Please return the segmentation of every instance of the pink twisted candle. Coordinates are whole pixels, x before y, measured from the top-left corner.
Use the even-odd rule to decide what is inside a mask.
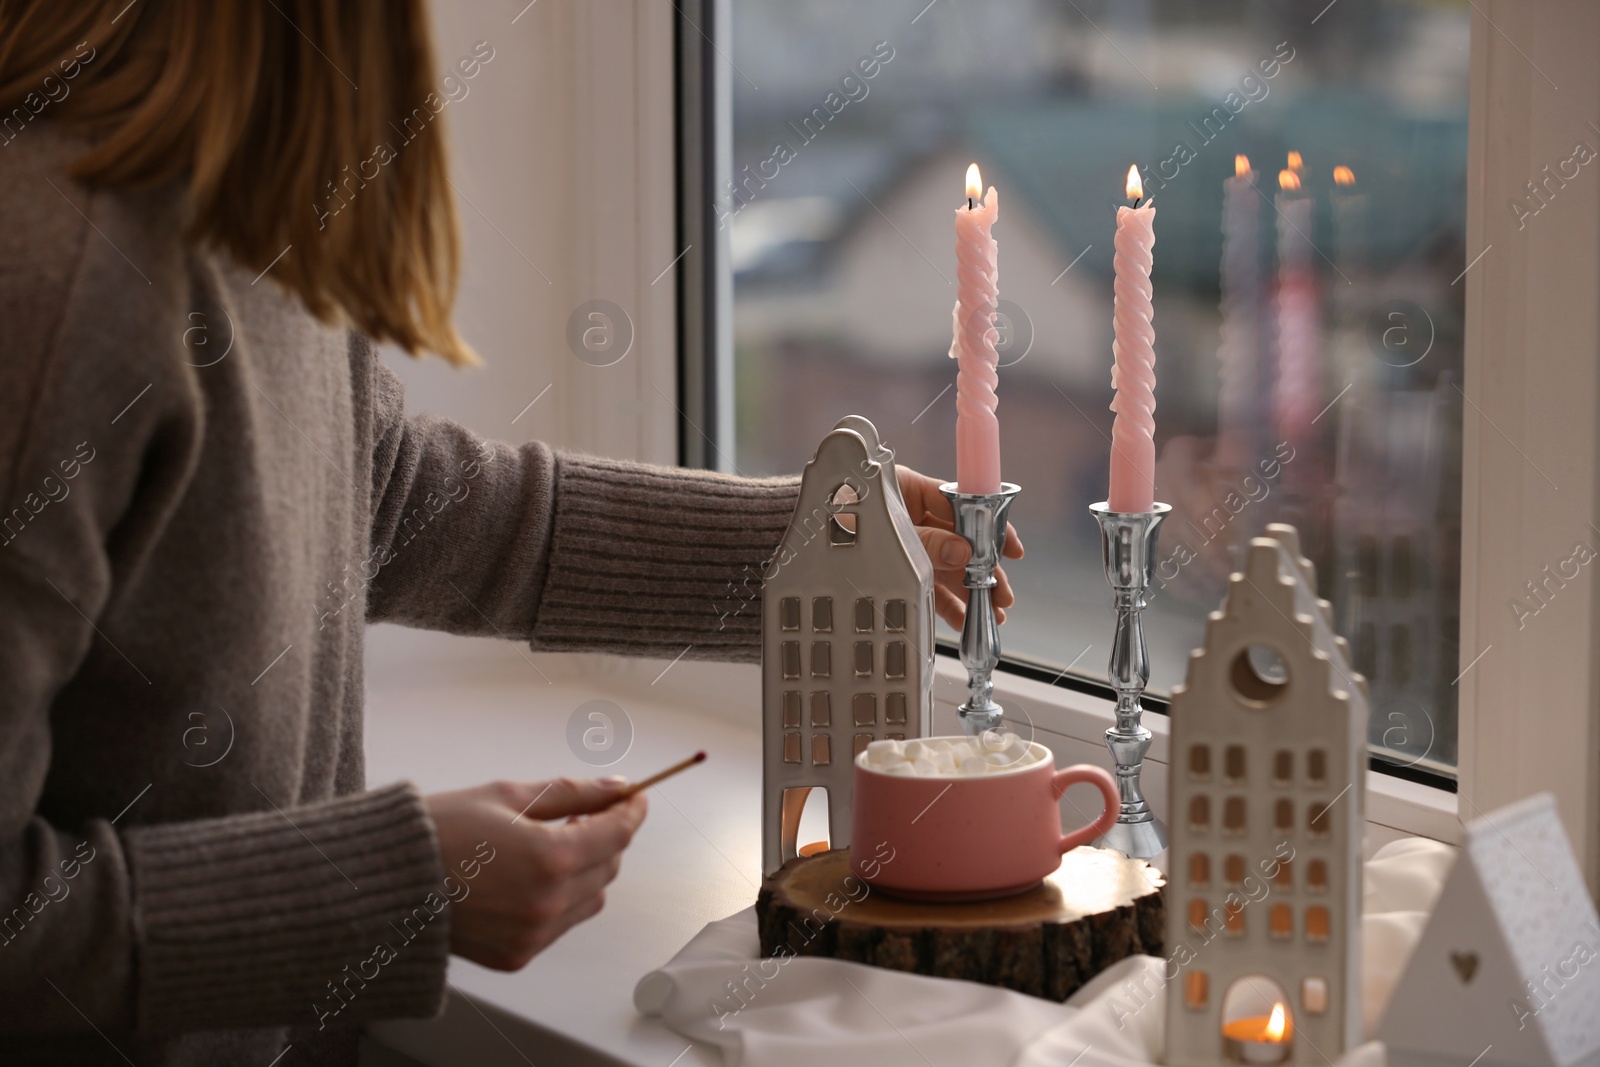
[[[996,345],[999,338],[995,315],[998,291],[997,244],[991,233],[998,211],[998,192],[991,186],[983,203],[975,200],[981,185],[975,163],[968,171],[969,204],[956,209],[957,299],[953,315],[953,341],[949,355],[958,360],[957,391],[957,482],[960,493],[997,494],[1001,487],[999,435],[996,387],[998,382]]]
[[[1154,210],[1152,201],[1135,208],[1119,207],[1114,242],[1114,324],[1112,385],[1116,391],[1110,406],[1114,414],[1108,505],[1113,512],[1140,513],[1153,511],[1155,452],[1153,437],[1155,401],[1153,302],[1151,281]],[[1136,169],[1130,167],[1129,196],[1137,199],[1140,191]]]

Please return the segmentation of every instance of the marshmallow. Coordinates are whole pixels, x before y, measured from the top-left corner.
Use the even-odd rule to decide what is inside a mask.
[[[899,776],[956,777],[981,776],[1001,773],[1038,762],[1042,756],[1031,744],[1012,734],[991,733],[979,738],[931,738],[902,741],[885,740],[869,742],[861,759],[862,765],[870,769]]]

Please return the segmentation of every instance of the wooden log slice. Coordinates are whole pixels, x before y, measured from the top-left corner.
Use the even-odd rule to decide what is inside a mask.
[[[834,850],[792,860],[764,880],[756,905],[762,956],[824,956],[913,973],[977,981],[1061,1002],[1111,964],[1136,953],[1162,955],[1164,931],[1163,875],[1146,863],[1113,851],[1083,846],[1064,855],[1061,867],[1038,887],[1008,898],[968,903],[929,903],[900,899],[872,888],[850,870],[848,849]]]

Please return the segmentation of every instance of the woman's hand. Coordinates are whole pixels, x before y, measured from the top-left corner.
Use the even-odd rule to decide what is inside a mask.
[[[470,881],[457,876],[459,898],[452,893],[451,952],[493,969],[518,970],[570,928],[600,912],[604,902],[603,887],[617,877],[622,852],[645,817],[648,805],[643,794],[615,803],[623,779],[581,780],[560,779],[548,782],[501,782],[423,798],[435,826],[446,870],[476,870]]]
[[[939,489],[941,482],[903,466],[896,466],[897,480],[912,520],[933,565],[935,573],[934,603],[937,614],[958,632],[962,629],[968,592],[963,583],[964,567],[971,555],[970,545],[954,531],[952,506]],[[1003,568],[996,567],[997,584],[993,596],[998,621],[1003,622],[1015,599]],[[1014,528],[1008,522],[1002,556],[1011,559],[1022,559],[1024,550]]]

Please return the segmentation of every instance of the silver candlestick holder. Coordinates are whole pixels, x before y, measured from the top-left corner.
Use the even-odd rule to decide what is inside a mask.
[[[1121,804],[1119,819],[1096,843],[1135,858],[1151,859],[1167,847],[1166,827],[1158,820],[1143,797],[1140,784],[1141,767],[1153,735],[1142,724],[1141,698],[1149,679],[1149,664],[1141,617],[1156,561],[1159,526],[1171,509],[1166,503],[1155,503],[1152,512],[1118,513],[1104,501],[1090,505],[1101,531],[1105,573],[1113,591],[1116,620],[1109,666],[1109,681],[1116,693],[1115,725],[1106,731],[1106,743],[1115,764]]]
[[[1008,509],[1021,488],[1016,484],[1003,482],[999,492],[991,494],[962,493],[952,481],[939,487],[953,507],[955,531],[970,544],[971,556],[965,568],[964,584],[969,594],[960,643],[960,658],[969,675],[969,697],[957,712],[966,735],[976,737],[1003,724],[1003,711],[992,697],[992,674],[1000,658],[1000,640],[992,593],[997,581],[995,574],[1004,544]]]

